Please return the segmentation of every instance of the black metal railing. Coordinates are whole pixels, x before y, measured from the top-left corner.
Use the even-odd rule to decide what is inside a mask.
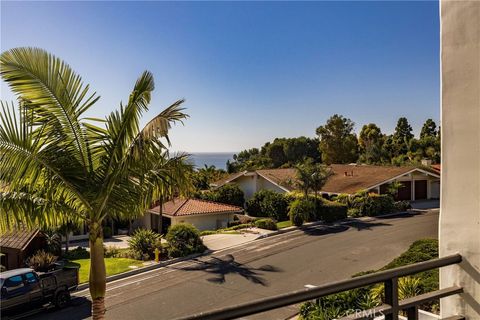
[[[319,286],[283,294],[229,307],[197,314],[181,318],[181,320],[217,320],[234,319],[275,309],[299,303],[316,299],[332,294],[363,287],[379,283],[384,283],[385,297],[385,304],[379,306],[374,309],[366,310],[344,318],[342,319],[370,319],[380,314],[385,315],[385,320],[397,320],[399,311],[404,310],[409,320],[418,320],[418,306],[426,302],[436,299],[462,293],[463,288],[455,286],[446,288],[423,294],[410,298],[399,301],[398,296],[398,278],[438,268],[460,263],[463,260],[460,254],[453,255],[392,269],[365,275],[341,281],[334,282]]]

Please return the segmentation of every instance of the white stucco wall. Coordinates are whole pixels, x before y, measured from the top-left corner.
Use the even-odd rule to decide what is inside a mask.
[[[248,175],[246,176],[242,176],[236,179],[233,183],[237,184],[242,191],[244,192],[244,196],[246,201],[250,199],[257,190],[257,176],[255,175]]]
[[[274,191],[280,193],[286,193],[286,191],[275,184],[271,182],[260,176],[258,176],[257,183],[257,191],[262,190],[269,190]]]
[[[480,319],[480,1],[461,1],[441,0],[441,79],[442,83],[441,94],[442,101],[441,114],[442,159],[441,176],[441,205],[439,231],[440,257],[459,252],[463,256],[463,262],[458,265],[442,268],[440,274],[440,287],[443,288],[455,285],[463,287],[463,294],[441,299],[441,318],[457,315],[464,315],[468,320]]]

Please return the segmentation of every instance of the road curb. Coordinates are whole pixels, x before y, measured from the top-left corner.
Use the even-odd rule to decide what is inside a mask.
[[[317,221],[313,222],[306,223],[299,227],[295,226],[285,227],[287,228],[280,229],[274,232],[262,235],[252,241],[259,240],[257,239],[262,239],[281,234],[297,230],[301,230],[312,226],[321,225],[327,225],[322,221]],[[372,219],[381,218],[385,218],[395,216],[401,216],[413,213],[410,211],[404,211],[382,215],[376,216],[369,216],[354,218],[348,218],[334,222],[332,224],[343,224],[351,222],[357,220],[364,221],[368,221]]]
[[[202,253],[194,254],[184,257],[167,260],[158,263],[154,263],[150,265],[144,267],[113,275],[106,277],[106,283],[125,278],[142,273],[171,265],[176,263],[181,262],[195,258],[211,253],[213,252],[209,250]],[[79,284],[76,291],[84,290],[90,288],[88,283]]]

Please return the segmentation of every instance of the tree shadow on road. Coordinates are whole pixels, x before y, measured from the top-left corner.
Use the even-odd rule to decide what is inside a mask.
[[[357,231],[370,230],[376,227],[383,226],[391,226],[391,224],[383,222],[375,221],[370,221],[353,220],[349,221],[345,221],[340,224],[322,225],[311,227],[303,227],[302,230],[305,234],[312,236],[320,236],[329,234],[333,234],[343,232],[353,228],[357,229]]]
[[[355,220],[357,221],[346,222],[342,224],[346,226],[358,229],[357,230],[357,231],[370,230],[373,228],[383,226],[391,226],[391,224],[382,222],[372,221],[363,221]]]
[[[312,227],[302,227],[301,230],[306,234],[312,236],[321,236],[323,235],[336,233],[343,232],[349,229],[349,227],[342,225],[337,224],[339,225],[323,225]]]
[[[255,268],[236,262],[234,257],[230,253],[223,258],[213,257],[206,261],[202,261],[198,259],[193,260],[197,263],[192,266],[182,267],[181,270],[192,271],[203,271],[215,275],[211,278],[208,278],[207,281],[220,284],[225,283],[227,274],[236,274],[255,284],[259,284],[263,286],[268,286],[268,281],[262,277],[263,272],[281,272],[282,270],[276,267],[269,265],[265,265],[258,268]]]

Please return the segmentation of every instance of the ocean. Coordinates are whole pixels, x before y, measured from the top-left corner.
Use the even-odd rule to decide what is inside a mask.
[[[213,165],[218,169],[222,169],[226,170],[226,165],[228,159],[232,162],[234,153],[223,152],[211,153],[206,152],[202,153],[191,153],[191,158],[193,161],[194,165],[198,168],[204,167],[204,165],[210,166]]]

